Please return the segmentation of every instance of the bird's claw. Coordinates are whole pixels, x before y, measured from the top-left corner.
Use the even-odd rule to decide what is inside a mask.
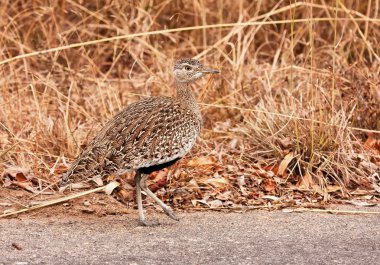
[[[164,209],[165,214],[171,218],[172,219],[176,221],[179,221],[179,218],[175,216],[174,212],[168,205],[168,207]]]

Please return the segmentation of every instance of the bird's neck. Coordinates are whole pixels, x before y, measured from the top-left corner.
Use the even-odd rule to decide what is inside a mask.
[[[176,91],[177,95],[176,96],[179,101],[184,104],[184,106],[194,112],[194,113],[197,117],[200,125],[202,124],[202,118],[201,113],[200,111],[194,95],[190,88],[188,83],[176,82]]]

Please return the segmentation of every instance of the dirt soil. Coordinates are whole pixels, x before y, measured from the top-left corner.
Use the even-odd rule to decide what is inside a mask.
[[[158,219],[161,225],[154,227],[140,227],[137,221],[137,210],[124,207],[108,197],[97,194],[89,197],[10,218],[0,219],[0,264],[307,264],[376,264],[380,257],[380,226],[377,214],[335,214],[306,212],[302,213],[289,213],[278,211],[220,212],[206,211],[190,213],[175,209],[181,220],[177,222],[171,220],[153,207],[147,207],[147,219]],[[362,208],[356,210],[380,211],[380,207]]]

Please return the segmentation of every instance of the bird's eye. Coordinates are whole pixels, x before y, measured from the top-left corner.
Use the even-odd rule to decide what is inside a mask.
[[[191,67],[189,66],[185,66],[185,70],[190,71],[191,69]]]

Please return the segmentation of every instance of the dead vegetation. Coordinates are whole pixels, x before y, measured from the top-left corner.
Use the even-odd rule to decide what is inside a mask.
[[[221,78],[200,82],[197,94],[205,121],[202,137],[190,155],[169,170],[152,175],[152,186],[163,199],[179,206],[233,207],[238,205],[287,204],[357,198],[376,201],[379,197],[380,137],[380,88],[380,1],[196,1],[32,1],[14,0],[0,6],[0,161],[1,183],[4,188],[23,188],[35,194],[55,194],[54,183],[104,123],[129,103],[150,95],[173,95],[171,69],[175,58],[196,57],[222,70]],[[126,176],[124,185],[132,185],[131,176]],[[134,200],[131,192],[128,199]]]

